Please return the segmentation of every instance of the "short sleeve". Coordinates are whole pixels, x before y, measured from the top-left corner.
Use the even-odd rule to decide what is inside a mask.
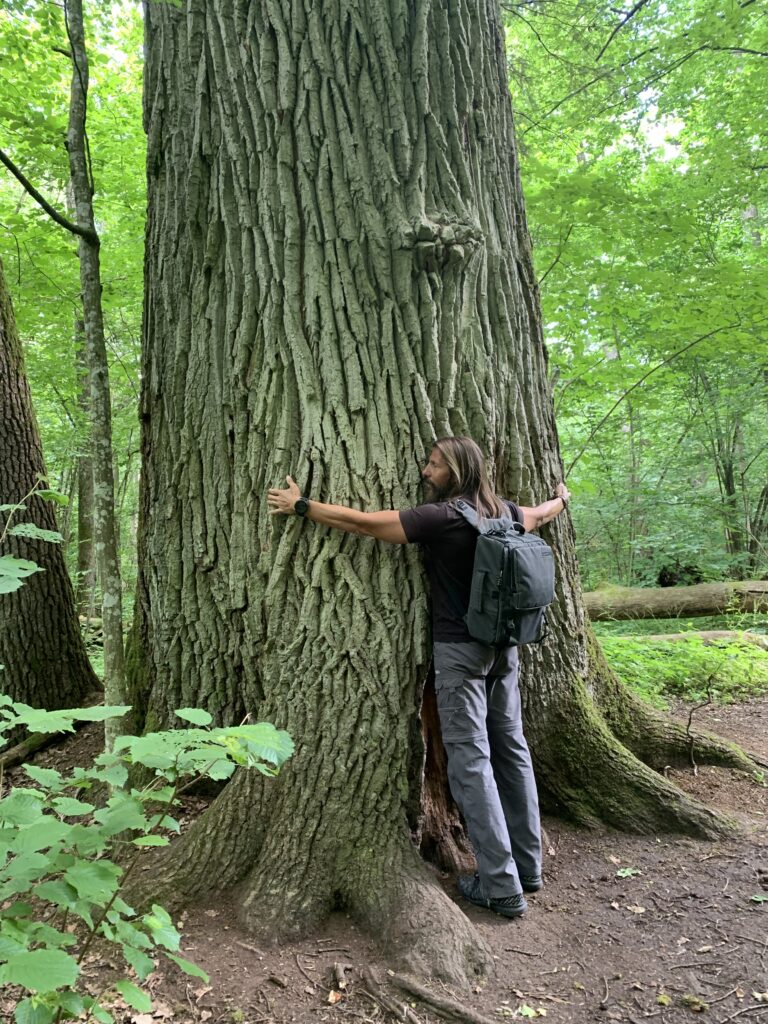
[[[402,510],[399,513],[401,523],[408,542],[426,544],[435,537],[436,532],[447,523],[448,513],[448,505],[444,503],[433,503]]]
[[[524,516],[519,506],[514,502],[504,499],[509,508],[513,519],[522,525],[524,522]]]

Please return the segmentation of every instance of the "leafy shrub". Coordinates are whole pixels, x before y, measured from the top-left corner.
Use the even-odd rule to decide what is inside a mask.
[[[51,1024],[58,1020],[85,1018],[108,1024],[114,1020],[104,1003],[118,995],[140,1013],[151,1010],[151,997],[128,977],[118,978],[96,999],[79,985],[81,964],[95,940],[106,941],[140,983],[148,977],[158,956],[168,958],[189,974],[207,978],[201,969],[178,955],[180,936],[167,912],[159,905],[140,916],[120,896],[146,849],[166,845],[179,826],[172,813],[182,789],[202,778],[227,779],[239,765],[273,776],[294,750],[290,736],[267,723],[210,729],[211,715],[191,707],[175,713],[192,728],[117,739],[113,752],[101,754],[90,768],[76,768],[67,776],[53,769],[24,765],[31,786],[14,788],[0,802],[0,984],[16,985],[30,992],[15,1008],[16,1024]],[[22,725],[32,732],[72,731],[74,720],[93,721],[120,717],[129,707],[101,707],[50,712],[31,708],[0,694],[0,735]],[[153,779],[142,789],[125,789],[132,765],[152,770]],[[100,808],[88,800],[89,791],[102,792],[106,786],[111,795]],[[129,854],[121,865],[110,859],[117,848]]]

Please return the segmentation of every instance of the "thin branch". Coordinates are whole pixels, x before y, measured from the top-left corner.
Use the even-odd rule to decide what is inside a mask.
[[[599,62],[605,52],[617,34],[646,4],[649,0],[638,0],[634,7],[630,10],[614,29],[596,57],[594,61]]]
[[[570,224],[562,241],[556,257],[549,267],[538,281],[539,289],[542,286],[547,277],[560,261],[569,238],[573,230],[573,224]]]
[[[740,323],[736,322],[720,327],[698,337],[657,364],[648,371],[620,396],[609,410],[592,430],[584,445],[570,464],[566,471],[566,478],[575,465],[585,453],[597,433],[622,402],[635,390],[639,387],[654,373],[701,342],[710,338],[723,331],[738,327]]]
[[[92,244],[98,244],[98,235],[90,229],[70,221],[51,206],[4,151],[0,149],[0,161],[16,178],[28,193],[55,222],[70,232],[83,238]]]

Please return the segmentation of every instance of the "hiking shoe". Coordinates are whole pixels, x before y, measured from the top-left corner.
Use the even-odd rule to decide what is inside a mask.
[[[467,901],[477,906],[483,907],[508,918],[520,917],[527,909],[527,904],[522,893],[504,897],[491,897],[487,896],[480,881],[479,875],[472,875],[460,876],[458,880],[458,887],[461,894]]]
[[[541,875],[519,875],[520,881],[523,891],[527,893],[534,893],[541,889],[543,885],[543,880]]]

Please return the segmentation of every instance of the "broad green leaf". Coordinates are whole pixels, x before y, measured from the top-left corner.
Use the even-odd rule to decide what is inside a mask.
[[[0,977],[3,983],[19,985],[29,990],[43,993],[73,985],[79,973],[78,965],[74,958],[60,950],[52,949],[39,949],[18,954],[8,959],[7,963],[0,969]]]
[[[20,559],[10,555],[0,555],[0,577],[6,576],[11,577],[25,578],[33,574],[44,570],[34,562],[26,559]]]
[[[77,891],[70,885],[66,882],[60,879],[51,879],[53,880],[44,881],[35,887],[34,894],[38,898],[46,900],[59,906],[67,907],[75,903],[78,897]]]
[[[139,829],[143,830],[149,827],[141,803],[135,798],[126,794],[120,794],[110,799],[106,808],[101,809],[95,812],[94,819],[100,823],[106,835],[111,836],[126,830]]]
[[[164,947],[169,950],[175,951],[179,949],[180,941],[180,935],[174,925],[170,916],[164,908],[158,905],[153,905],[151,912],[143,916],[142,921],[151,934],[155,943]]]
[[[142,847],[159,847],[169,845],[170,840],[167,837],[158,835],[148,835],[136,838],[132,841],[135,846]]]
[[[5,576],[0,569],[0,594],[6,594],[14,592],[19,589],[23,584],[22,579],[14,576]]]
[[[26,506],[19,504],[11,504],[5,503],[0,505],[0,512],[17,511],[26,511]]]
[[[4,934],[0,931],[0,960],[4,961],[16,954],[24,951],[25,945],[17,939]]]
[[[43,803],[42,794],[36,791],[25,789],[15,789],[10,796],[0,800],[0,820],[14,825],[29,825],[41,817],[43,813]]]
[[[115,987],[127,1004],[136,1010],[142,1013],[149,1013],[152,1009],[152,1001],[149,995],[126,978],[115,983]]]
[[[56,843],[68,838],[72,826],[49,814],[30,825],[19,830],[14,846],[16,852],[32,852],[47,849]]]
[[[64,507],[69,506],[69,497],[54,490],[46,489],[42,489],[35,492],[36,496],[44,500],[50,501]]]
[[[212,716],[206,711],[202,709],[192,708],[183,708],[175,711],[175,715],[183,720],[188,721],[198,726],[204,726],[209,725],[213,720]]]
[[[95,805],[69,797],[56,797],[51,802],[51,807],[59,814],[69,817],[89,815],[95,810]]]
[[[51,543],[62,543],[63,537],[58,531],[54,531],[43,529],[32,523],[25,522],[13,525],[9,530],[8,533],[13,536],[44,541]]]
[[[182,971],[191,976],[200,978],[207,983],[210,979],[206,972],[195,964],[170,952],[166,952],[165,955],[180,967]]]
[[[124,944],[122,947],[123,955],[127,963],[133,968],[140,980],[145,980],[155,967],[154,961],[144,953],[137,949],[129,945]]]
[[[60,772],[53,769],[39,767],[34,765],[26,764],[22,766],[28,777],[50,791],[57,791],[65,785],[63,778]]]
[[[65,872],[63,877],[77,892],[80,899],[89,901],[98,905],[104,905],[114,893],[119,883],[119,879],[123,869],[109,861],[104,860],[94,861],[80,860]]]
[[[45,1003],[41,1002],[34,997],[27,997],[17,1004],[14,1013],[15,1024],[51,1024],[56,1018],[56,1009]]]

